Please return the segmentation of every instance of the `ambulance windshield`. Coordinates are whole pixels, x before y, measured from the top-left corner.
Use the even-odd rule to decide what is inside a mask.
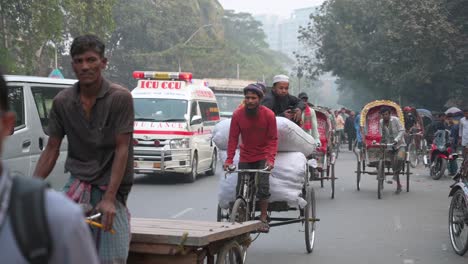
[[[165,122],[177,122],[186,121],[185,116],[187,112],[187,100],[171,99],[147,98],[135,98],[134,101],[135,117],[135,121],[142,121]]]

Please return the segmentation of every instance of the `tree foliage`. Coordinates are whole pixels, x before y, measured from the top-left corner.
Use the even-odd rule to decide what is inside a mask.
[[[25,0],[1,0],[0,5],[0,64],[10,73],[44,76],[48,74],[54,60],[55,48],[60,52],[65,49],[71,38],[83,33],[95,33],[105,37],[106,33],[112,30],[113,26],[111,17],[110,8],[115,0],[104,0],[96,1],[84,0],[80,1],[66,0],[45,0],[41,1]]]
[[[415,1],[399,0],[328,0],[322,6],[319,14],[312,17],[312,21],[307,28],[302,28],[300,39],[308,46],[317,50],[316,54],[308,54],[299,58],[302,64],[308,72],[323,71],[330,71],[341,79],[339,83],[341,92],[347,100],[347,104],[361,105],[372,99],[387,98],[422,107],[433,108],[441,108],[450,97],[467,95],[466,88],[468,84],[466,76],[468,31],[467,26],[468,17],[467,8],[468,0],[419,0]],[[353,96],[355,101],[349,101]]]
[[[274,73],[283,71],[281,65],[290,60],[269,50],[265,40],[265,35],[260,24],[249,14],[223,10],[217,1],[197,0],[180,2],[140,0],[129,2],[121,0],[114,8],[114,16],[116,28],[111,37],[112,54],[110,58],[110,72],[112,79],[132,88],[136,82],[130,77],[133,70],[151,70],[174,71],[180,70],[192,72],[195,78],[237,78],[237,65],[239,65],[240,77],[244,79],[256,79],[271,78]]]

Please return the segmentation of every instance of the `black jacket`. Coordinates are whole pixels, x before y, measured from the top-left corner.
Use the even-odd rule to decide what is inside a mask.
[[[305,105],[303,101],[294,96],[288,94],[288,95],[284,97],[280,97],[274,94],[272,90],[265,95],[265,96],[261,104],[267,107],[272,110],[275,114],[277,116],[283,116],[284,118],[284,112],[289,108],[298,108],[302,110],[300,111],[304,111],[305,107]]]

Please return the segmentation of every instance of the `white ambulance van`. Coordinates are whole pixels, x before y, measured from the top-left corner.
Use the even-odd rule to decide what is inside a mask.
[[[192,73],[177,73],[138,71],[133,73],[133,77],[138,80],[137,87],[131,92],[134,99],[135,116],[134,133],[134,167],[135,173],[144,174],[159,174],[171,172],[183,174],[186,182],[194,182],[200,173],[215,174],[217,162],[217,151],[212,141],[212,132],[216,123],[220,120],[217,102],[214,94],[208,87],[206,81],[192,79]]]
[[[48,134],[47,130],[50,110],[52,106],[53,98],[62,90],[70,87],[78,80],[66,79],[59,79],[39,77],[7,75],[5,77],[9,92],[10,110],[16,113],[16,123],[14,129],[13,134],[6,138],[3,148],[3,161],[6,165],[12,174],[17,175],[31,177],[33,173],[38,160],[47,143],[48,138]],[[59,157],[53,170],[47,179],[53,188],[57,189],[61,189],[68,179],[64,167],[67,154],[67,148],[68,144],[65,137],[61,146]]]

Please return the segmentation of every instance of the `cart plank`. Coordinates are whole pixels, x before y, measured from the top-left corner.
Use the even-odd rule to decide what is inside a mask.
[[[227,239],[249,233],[256,230],[261,227],[261,221],[249,221],[241,224],[239,223],[217,222],[191,221],[179,220],[156,219],[132,218],[131,222],[132,240],[132,244],[140,243],[151,244],[182,245],[202,247],[216,241]]]

